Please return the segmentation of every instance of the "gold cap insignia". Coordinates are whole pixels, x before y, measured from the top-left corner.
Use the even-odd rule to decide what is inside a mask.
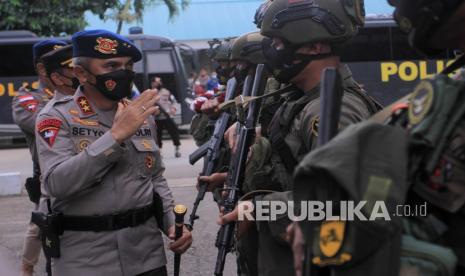
[[[104,54],[117,54],[116,46],[117,47],[118,46],[118,42],[116,40],[112,40],[107,38],[105,38],[100,37],[96,39],[97,44],[94,49]]]

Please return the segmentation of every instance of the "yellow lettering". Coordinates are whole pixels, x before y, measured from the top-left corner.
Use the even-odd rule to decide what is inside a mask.
[[[433,78],[435,74],[428,74],[427,69],[427,62],[425,61],[420,61],[419,67],[420,69],[420,79],[422,79]]]
[[[439,72],[443,71],[444,67],[444,61],[442,60],[438,60],[437,63],[437,73],[441,73]]]
[[[383,62],[385,63],[381,63],[381,68],[382,82],[388,82],[391,75],[393,75],[397,73],[398,69],[397,65],[395,63],[391,62]]]
[[[16,91],[15,91],[13,83],[8,83],[8,95],[12,97],[16,96]]]
[[[399,69],[399,76],[402,80],[407,81],[412,81],[418,78],[418,69],[417,65],[413,62],[408,61],[400,64]]]
[[[4,84],[1,84],[0,82],[0,96],[4,96],[5,92],[5,88]]]

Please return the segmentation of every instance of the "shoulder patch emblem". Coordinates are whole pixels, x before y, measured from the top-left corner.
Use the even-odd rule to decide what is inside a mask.
[[[424,80],[419,83],[412,94],[411,99],[409,106],[408,113],[409,122],[411,125],[415,125],[421,122],[431,109],[433,101],[434,95],[434,90],[433,85],[430,81]]]
[[[80,108],[82,113],[85,115],[90,115],[95,113],[89,103],[87,98],[84,96],[80,96],[82,97],[77,98],[77,103]]]
[[[33,97],[34,96],[28,95],[23,95],[25,96],[20,96],[18,97],[18,101],[21,107],[22,107],[26,110],[31,112],[35,112],[39,103],[40,102]]]
[[[149,140],[145,139],[143,139],[142,138],[141,143],[146,150],[153,150],[152,145]]]
[[[48,118],[50,119],[45,119],[40,121],[37,125],[37,129],[38,133],[47,144],[51,147],[52,147],[54,143],[62,122],[60,119],[54,118]]]
[[[112,40],[107,38],[98,37],[96,40],[97,44],[94,48],[96,50],[101,53],[106,54],[117,54],[116,46],[117,47],[118,46],[118,42],[116,40]]]
[[[87,148],[91,143],[90,140],[86,139],[81,139],[80,141],[79,139],[78,146],[78,152],[80,152]]]
[[[320,249],[324,256],[330,258],[335,256],[338,252],[342,246],[344,238],[345,226],[345,222],[341,221],[324,221],[321,225],[320,231],[319,244]]]
[[[87,126],[99,126],[99,122],[98,121],[82,119],[77,117],[72,117],[72,121],[79,124]]]

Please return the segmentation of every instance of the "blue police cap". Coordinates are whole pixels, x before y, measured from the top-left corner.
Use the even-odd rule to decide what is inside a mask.
[[[142,54],[133,43],[126,38],[112,32],[104,30],[86,30],[75,33],[72,37],[73,53],[73,57],[87,57],[105,59],[117,57],[132,57],[133,61],[136,62],[142,58]]]
[[[67,45],[69,45],[65,42],[60,40],[54,39],[47,39],[49,40],[45,40],[35,43],[33,46],[33,58],[34,64],[38,62],[39,58],[43,55],[51,51]]]

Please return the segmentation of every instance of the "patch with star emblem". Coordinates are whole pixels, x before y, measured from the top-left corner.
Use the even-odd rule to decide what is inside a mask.
[[[154,163],[154,159],[152,155],[150,154],[148,154],[145,158],[145,166],[149,169],[151,169],[152,168]]]
[[[18,101],[21,107],[30,112],[35,112],[39,103],[33,96],[29,95],[23,95],[25,96],[20,96],[18,97]]]
[[[87,148],[91,143],[90,140],[86,139],[81,139],[80,141],[79,139],[78,146],[78,152],[80,152]]]
[[[415,125],[421,122],[431,109],[434,98],[434,88],[432,82],[428,80],[422,80],[416,87],[412,94],[409,106],[408,112],[408,116],[410,125]]]
[[[82,113],[85,115],[90,115],[95,113],[90,105],[88,99],[84,96],[80,96],[82,97],[77,98],[77,103],[80,108]]]
[[[103,54],[117,54],[117,50],[116,49],[118,45],[118,42],[115,40],[110,39],[101,37],[99,37],[96,39],[97,45],[93,48]]]
[[[56,118],[46,118],[48,119],[44,119],[37,123],[37,131],[40,137],[51,147],[52,147],[54,143],[62,122],[60,119]]]
[[[110,80],[105,81],[105,86],[109,91],[113,91],[113,90],[116,86],[117,84],[114,80],[110,79]]]

